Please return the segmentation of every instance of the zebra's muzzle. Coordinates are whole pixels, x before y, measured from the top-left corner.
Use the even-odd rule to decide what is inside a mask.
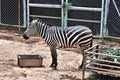
[[[29,37],[25,34],[23,34],[23,38],[25,39],[29,39]]]

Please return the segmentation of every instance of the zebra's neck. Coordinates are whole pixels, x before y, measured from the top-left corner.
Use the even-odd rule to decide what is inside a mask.
[[[42,38],[44,39],[45,37],[46,31],[48,27],[48,25],[47,24],[42,22],[38,22],[37,31]]]

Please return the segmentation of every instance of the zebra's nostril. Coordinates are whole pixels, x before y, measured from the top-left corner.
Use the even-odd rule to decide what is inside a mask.
[[[29,39],[29,37],[25,34],[23,34],[23,38],[25,39]]]

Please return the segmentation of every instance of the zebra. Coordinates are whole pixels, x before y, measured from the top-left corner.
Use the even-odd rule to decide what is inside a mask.
[[[47,44],[48,45],[49,45],[51,53],[52,61],[51,66],[49,66],[56,70],[57,68],[58,63],[57,62],[57,54],[56,47],[58,46],[64,48],[71,48],[77,46],[81,47],[82,56],[84,56],[84,50],[92,46],[92,31],[88,28],[84,26],[73,26],[67,27],[63,29],[62,27],[54,26],[50,26],[47,24],[37,19],[33,20],[32,20],[27,28],[23,34],[23,38],[25,39],[29,39],[30,36],[33,36],[31,35],[37,32],[40,36],[41,37],[42,37]],[[82,62],[80,66],[78,67],[81,68],[82,68],[83,64],[83,59]]]

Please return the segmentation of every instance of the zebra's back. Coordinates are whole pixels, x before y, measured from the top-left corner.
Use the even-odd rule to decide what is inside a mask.
[[[58,46],[67,48],[68,47],[73,47],[78,45],[81,46],[85,46],[83,45],[88,46],[91,44],[92,36],[92,32],[89,28],[82,26],[70,26],[72,27],[68,27],[63,30],[62,28],[59,28],[58,31],[56,31],[55,35],[56,33],[56,38],[57,44]]]

